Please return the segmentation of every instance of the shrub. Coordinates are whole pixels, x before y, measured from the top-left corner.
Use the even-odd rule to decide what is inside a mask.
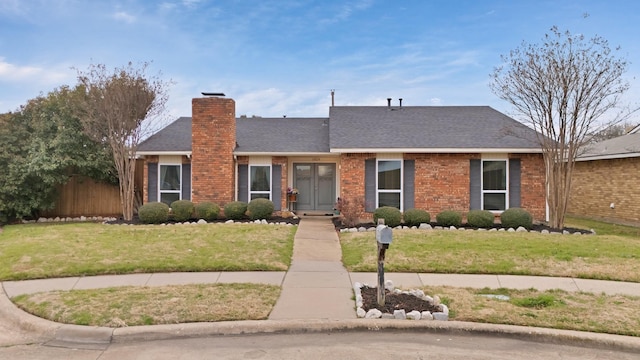
[[[178,200],[173,202],[170,206],[172,211],[174,220],[178,222],[184,222],[189,220],[192,218],[194,211],[194,206],[192,202],[188,200]]]
[[[385,207],[380,207],[375,210],[373,214],[374,223],[378,224],[378,219],[384,219],[387,226],[391,227],[395,227],[400,225],[402,216],[400,210],[394,207],[384,206]]]
[[[267,199],[263,198],[259,198],[250,201],[247,207],[248,214],[251,220],[255,220],[260,219],[270,219],[272,216],[274,210],[274,206],[273,202]]]
[[[450,210],[446,210],[441,212],[436,216],[436,220],[438,225],[447,227],[452,226],[460,226],[462,221],[462,217],[460,213],[456,211]]]
[[[227,219],[235,220],[239,220],[244,218],[247,211],[248,204],[246,202],[238,201],[228,202],[224,207],[224,214]]]
[[[201,219],[208,221],[212,221],[218,219],[220,208],[217,204],[209,202],[202,202],[204,203],[199,203],[195,205],[195,210],[196,218]]]
[[[519,208],[511,208],[506,210],[502,213],[500,217],[503,228],[517,228],[521,226],[527,229],[532,229],[532,217],[530,213],[523,209]]]
[[[169,207],[167,204],[160,202],[151,202],[141,206],[138,210],[138,215],[140,220],[144,223],[150,224],[154,224],[163,223],[167,221],[169,216]]]
[[[410,209],[405,211],[403,215],[404,223],[408,226],[418,226],[422,223],[430,223],[430,215],[427,211],[419,209]]]
[[[485,228],[492,227],[494,224],[494,215],[491,211],[487,210],[471,210],[467,215],[467,224],[472,227]]]

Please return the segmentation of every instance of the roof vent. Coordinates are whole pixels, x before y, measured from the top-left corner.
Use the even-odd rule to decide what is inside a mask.
[[[202,92],[200,93],[204,96],[211,97],[224,97],[225,95],[224,93],[208,92]]]
[[[403,99],[401,98],[399,98],[399,107],[402,107],[402,103]]]
[[[392,98],[387,98],[388,106],[388,108],[391,108],[391,104]]]

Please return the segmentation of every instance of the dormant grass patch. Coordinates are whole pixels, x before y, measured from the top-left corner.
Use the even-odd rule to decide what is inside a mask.
[[[640,336],[640,297],[617,295],[594,294],[583,292],[568,292],[560,290],[539,291],[534,289],[524,290],[502,289],[479,289],[459,288],[439,286],[424,288],[425,293],[440,295],[444,304],[449,306],[451,320],[551,328],[635,336]],[[491,295],[508,296],[508,300],[501,300]]]
[[[22,309],[37,316],[61,323],[92,326],[121,327],[129,326],[242,320],[262,320],[267,318],[280,294],[280,288],[272,285],[250,284],[215,284],[213,285],[191,285],[152,287],[122,287],[88,290],[54,291],[14,297],[12,301]]]

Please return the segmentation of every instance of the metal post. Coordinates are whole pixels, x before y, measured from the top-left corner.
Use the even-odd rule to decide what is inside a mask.
[[[377,302],[380,307],[385,306],[384,271],[384,267],[385,253],[388,246],[387,244],[383,244],[379,241],[377,242],[378,254],[378,275],[377,298]],[[378,219],[378,225],[385,225],[385,219]]]
[[[385,304],[384,271],[384,264],[386,248],[388,247],[388,244],[384,244],[378,243],[378,278],[377,297],[377,301],[379,306],[384,306]]]

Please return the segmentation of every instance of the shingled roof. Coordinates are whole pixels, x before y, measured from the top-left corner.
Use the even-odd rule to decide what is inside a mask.
[[[191,117],[180,117],[172,123],[167,126],[145,140],[138,145],[138,153],[172,152],[191,152],[192,140]]]
[[[600,142],[587,146],[584,153],[577,157],[576,161],[584,161],[623,158],[640,157],[640,130],[640,126],[627,134]]]
[[[237,145],[235,152],[237,154],[274,153],[329,153],[329,118],[268,118],[252,117],[250,118],[239,118],[236,123]]]
[[[411,107],[335,106],[330,108],[330,118],[280,118],[242,117],[236,119],[236,154],[242,155],[263,154],[322,154],[348,152],[509,152],[541,152],[535,131],[488,106],[425,106]],[[142,155],[156,153],[178,153],[191,151],[191,117],[181,117],[139,145],[138,152]]]
[[[532,152],[540,151],[540,146],[534,131],[511,118],[487,106],[428,106],[406,107],[339,106],[330,108],[330,148],[336,152],[377,152],[406,150],[411,151],[434,152],[479,151],[487,150],[522,151]]]

